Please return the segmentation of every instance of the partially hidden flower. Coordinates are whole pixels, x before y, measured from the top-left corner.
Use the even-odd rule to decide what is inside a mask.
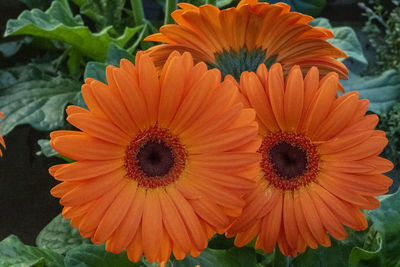
[[[147,52],[155,62],[159,69],[168,57],[169,53],[174,50],[191,52],[195,62],[205,61],[208,66],[218,68],[224,76],[230,73],[238,82],[242,71],[255,71],[260,64],[264,64],[268,67],[277,62],[282,64],[284,71],[288,71],[293,65],[300,65],[304,73],[313,66],[318,66],[321,74],[326,74],[332,71],[337,72],[341,78],[347,78],[348,71],[344,64],[334,58],[347,56],[343,51],[326,41],[334,36],[330,30],[320,27],[313,27],[308,24],[313,18],[296,12],[290,12],[290,6],[283,3],[272,4],[260,3],[256,0],[242,0],[237,7],[220,10],[212,5],[205,5],[197,7],[187,3],[178,3],[180,9],[173,12],[172,16],[177,24],[167,25],[162,26],[159,33],[148,36],[145,40],[166,43],[149,48]]]
[[[3,154],[2,150],[2,146],[5,150],[6,147],[5,142],[2,136],[0,134],[0,156],[1,158]],[[0,112],[0,118],[3,119],[4,117],[3,113]]]
[[[77,161],[73,163],[57,165],[50,168],[50,174],[62,182],[51,190],[53,196],[61,198],[60,203],[64,206],[63,216],[71,220],[71,225],[78,227],[82,237],[90,237],[95,244],[106,242],[106,251],[119,253],[126,249],[129,259],[135,262],[144,254],[149,261],[167,262],[172,251],[176,259],[183,259],[187,253],[196,256],[207,247],[208,239],[216,232],[223,233],[235,217],[239,216],[245,203],[241,196],[256,186],[254,178],[258,170],[259,154],[256,152],[261,142],[258,136],[258,127],[253,109],[243,108],[238,88],[230,81],[221,82],[221,73],[215,69],[209,71],[204,63],[194,64],[190,54],[174,52],[168,59],[159,76],[155,67],[149,56],[142,53],[137,53],[135,66],[127,60],[121,60],[121,68],[109,66],[106,71],[108,85],[88,78],[82,88],[83,97],[89,110],[74,106],[67,107],[68,121],[82,131],[52,131],[50,144],[58,153]]]
[[[388,142],[383,131],[374,130],[378,122],[377,115],[366,115],[369,100],[359,100],[358,92],[351,92],[337,98],[338,78],[336,73],[331,73],[320,79],[320,73],[316,67],[311,68],[304,79],[299,66],[293,66],[285,80],[281,64],[274,64],[269,71],[261,64],[256,73],[244,72],[241,78],[241,90],[248,101],[248,105],[256,110],[262,141],[259,151],[262,157],[257,178],[257,188],[246,196],[247,203],[241,215],[228,230],[228,237],[236,234],[235,245],[244,246],[256,237],[255,247],[271,253],[277,243],[283,255],[294,256],[305,251],[306,247],[317,248],[319,244],[326,247],[331,245],[330,236],[338,240],[345,240],[347,233],[343,225],[356,230],[365,230],[368,225],[361,209],[377,209],[380,203],[375,197],[386,193],[393,181],[383,174],[393,168],[393,164],[379,155]]]

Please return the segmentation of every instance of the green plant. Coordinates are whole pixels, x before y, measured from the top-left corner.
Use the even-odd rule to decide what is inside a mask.
[[[386,113],[380,114],[380,122],[378,126],[380,129],[385,130],[387,138],[390,140],[388,145],[385,149],[383,153],[384,157],[389,159],[396,164],[400,163],[400,128],[400,105],[398,102],[393,108]]]
[[[360,3],[359,5],[364,11],[363,15],[367,17],[367,21],[362,30],[368,35],[370,43],[376,52],[376,61],[370,67],[370,73],[378,73],[393,68],[399,68],[398,66],[400,58],[400,3],[396,0],[389,1],[377,0],[370,0],[365,3]]]

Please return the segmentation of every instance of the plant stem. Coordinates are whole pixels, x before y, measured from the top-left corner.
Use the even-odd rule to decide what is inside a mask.
[[[165,15],[164,24],[170,24],[174,23],[174,21],[171,16],[171,13],[176,10],[177,6],[177,0],[166,0],[165,9]]]
[[[134,21],[136,26],[139,26],[144,24],[145,23],[144,21],[145,17],[144,12],[142,1],[143,0],[131,0],[131,5]]]
[[[206,0],[206,4],[210,4],[216,6],[216,0]]]

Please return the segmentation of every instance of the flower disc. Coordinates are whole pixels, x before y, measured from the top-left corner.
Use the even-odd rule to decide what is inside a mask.
[[[223,76],[230,74],[238,81],[242,72],[247,71],[255,72],[260,64],[264,64],[269,68],[273,63],[280,62],[286,72],[294,65],[300,65],[305,72],[313,66],[318,66],[321,74],[326,74],[331,71],[337,72],[341,78],[347,78],[348,71],[344,64],[334,58],[347,56],[344,52],[330,44],[327,39],[334,37],[330,30],[320,27],[313,27],[308,24],[313,18],[296,12],[290,12],[290,6],[283,3],[272,4],[260,3],[256,0],[242,0],[236,7],[220,10],[212,5],[204,5],[199,7],[186,3],[177,4],[181,9],[174,11],[171,16],[177,24],[165,25],[160,28],[160,32],[149,36],[145,40],[166,43],[152,47],[146,51],[153,59],[158,67],[162,66],[171,51],[177,50],[182,52],[187,51],[191,53],[196,62],[205,61],[209,67],[219,68]]]
[[[264,64],[259,67],[257,73],[245,72],[241,75],[240,86],[247,106],[253,107],[256,111],[262,142],[259,151],[262,157],[257,178],[257,188],[246,196],[246,205],[241,215],[228,229],[228,236],[236,235],[235,242],[236,246],[244,246],[257,236],[255,247],[271,253],[277,244],[284,255],[293,257],[305,251],[307,246],[316,249],[318,245],[331,246],[329,235],[339,240],[345,239],[347,235],[344,225],[355,230],[364,230],[369,225],[360,209],[376,209],[380,203],[375,197],[386,193],[393,181],[383,174],[393,168],[393,163],[378,156],[387,144],[384,131],[374,130],[378,120],[377,115],[366,115],[369,100],[359,100],[358,92],[351,92],[337,98],[337,91],[339,87],[337,73],[330,73],[321,79],[317,67],[311,68],[304,79],[298,66],[292,67],[285,81],[281,65],[275,63],[269,72]]]
[[[208,239],[216,232],[223,233],[234,219],[240,214],[244,203],[242,196],[256,186],[254,178],[258,170],[259,156],[256,152],[261,142],[258,136],[258,127],[253,109],[243,108],[238,88],[230,81],[222,82],[219,70],[208,70],[204,63],[194,64],[191,54],[174,52],[170,56],[159,75],[149,56],[142,53],[137,53],[135,66],[127,60],[121,60],[121,68],[110,66],[106,69],[107,85],[92,79],[87,79],[81,90],[88,110],[75,106],[67,107],[68,121],[82,131],[56,131],[51,134],[51,146],[61,154],[77,162],[53,166],[49,171],[61,183],[53,188],[51,192],[64,205],[63,216],[71,220],[71,225],[78,227],[82,237],[90,237],[95,244],[106,242],[106,250],[119,253],[126,249],[129,260],[138,261],[143,253],[149,261],[167,262],[172,251],[176,259],[183,259],[187,253],[196,256],[207,247]]]

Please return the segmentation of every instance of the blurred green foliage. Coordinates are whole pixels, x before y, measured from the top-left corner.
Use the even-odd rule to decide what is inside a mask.
[[[382,130],[386,131],[386,135],[389,140],[389,142],[384,151],[383,156],[389,159],[393,162],[398,165],[400,162],[400,103],[396,103],[391,110],[386,113],[380,114],[380,122],[378,126]]]
[[[376,59],[374,63],[370,65],[369,71],[372,73],[379,73],[388,69],[397,68],[399,71],[400,55],[400,2],[397,0],[369,0],[364,3],[359,3],[360,7],[364,9],[363,15],[367,17],[367,21],[362,30],[368,35],[370,43],[376,52]]]

